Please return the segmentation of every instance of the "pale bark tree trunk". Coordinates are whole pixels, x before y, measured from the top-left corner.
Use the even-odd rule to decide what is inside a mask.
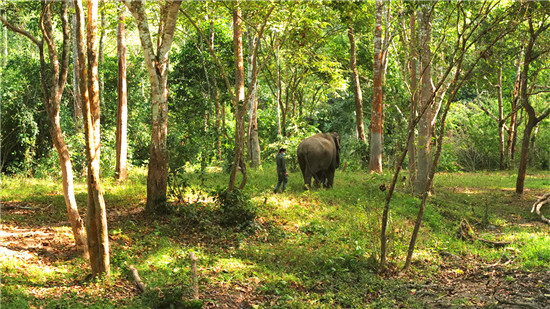
[[[82,253],[84,258],[88,259],[88,253],[84,223],[79,214],[74,192],[73,173],[68,147],[65,142],[62,129],[60,123],[60,103],[67,78],[69,65],[70,35],[67,8],[67,1],[63,1],[61,18],[63,31],[62,56],[60,64],[55,43],[53,39],[54,36],[52,22],[51,2],[44,3],[43,8],[43,14],[40,20],[41,30],[43,37],[40,41],[23,29],[14,26],[1,15],[0,19],[8,29],[27,37],[38,47],[40,56],[41,76],[41,84],[43,91],[43,102],[46,108],[48,115],[49,130],[53,144],[57,151],[59,157],[62,177],[64,197],[68,215],[76,245],[78,251]],[[44,43],[46,41],[50,63],[48,69],[45,58]]]
[[[382,173],[383,169],[382,165],[383,143],[382,137],[383,129],[382,119],[383,117],[383,90],[384,62],[384,51],[382,45],[382,26],[384,3],[382,0],[376,0],[375,21],[374,44],[373,75],[373,94],[371,120],[370,133],[370,149],[369,172]]]
[[[257,167],[261,165],[260,148],[258,129],[257,106],[258,108],[257,93],[258,83],[252,86],[252,94],[248,102],[249,112],[248,141],[248,155],[252,167]],[[255,44],[259,44],[258,39],[250,27],[248,30],[248,48],[249,52],[248,61],[248,77],[247,75],[249,86],[252,81],[252,65],[255,56],[253,52]]]
[[[507,167],[510,166],[511,161],[514,159],[515,145],[517,133],[518,122],[517,113],[518,109],[518,105],[521,105],[520,100],[521,74],[521,68],[523,67],[524,47],[522,49],[518,59],[516,74],[516,78],[514,83],[514,87],[511,104],[511,115],[509,124],[508,128],[508,132],[506,144],[506,163]]]
[[[276,70],[277,70],[276,74],[277,82],[276,80],[277,86],[276,105],[277,116],[277,120],[278,136],[282,136],[281,117],[282,95],[281,75],[280,68],[280,49],[279,45],[277,45],[276,54]]]
[[[225,113],[224,106],[220,103],[218,90],[217,79],[215,75],[213,77],[213,95],[215,103],[216,122],[217,138],[217,157],[220,161],[222,157],[222,142],[221,137],[222,133],[225,133]],[[214,46],[215,33],[214,28],[214,24],[213,19],[210,23],[209,46]],[[221,112],[223,108],[223,113]]]
[[[348,31],[348,36],[350,43],[350,63],[352,74],[352,79],[355,96],[355,106],[356,126],[357,138],[362,141],[366,141],[363,117],[363,101],[358,70],[357,68],[356,55],[356,45],[354,32],[354,28],[352,23],[350,20],[350,25]]]
[[[82,128],[82,123],[83,119],[81,97],[78,78],[77,57],[73,56],[73,97],[74,101],[73,106],[73,120],[75,124],[76,130],[80,132]],[[77,54],[77,47],[76,36],[73,36],[72,40],[73,48],[72,46],[73,55]],[[75,15],[72,15],[71,20],[73,31],[76,29],[76,19]],[[75,8],[73,1],[71,1],[71,7]]]
[[[101,4],[100,23],[101,21],[100,27],[101,27],[100,31],[99,50],[99,86],[100,100],[100,104],[105,104],[104,97],[104,75],[103,71],[104,63],[104,45],[105,38],[106,24],[104,8],[104,0],[100,0]]]
[[[245,174],[244,159],[244,131],[246,110],[245,106],[244,71],[243,49],[242,38],[242,14],[241,10],[238,6],[233,12],[233,45],[235,65],[235,95],[233,105],[234,103],[236,123],[234,140],[235,142],[234,154],[228,189],[232,191],[234,190],[238,171],[240,167]]]
[[[147,198],[146,209],[150,212],[166,212],[166,207],[168,150],[167,145],[168,117],[168,89],[167,85],[169,54],[174,36],[177,16],[181,1],[167,1],[163,4],[160,17],[162,27],[159,27],[157,50],[155,54],[143,1],[125,1],[125,3],[136,20],[146,65],[150,80],[152,96],[152,132],[147,182]]]
[[[118,94],[117,121],[116,144],[116,162],[115,177],[119,180],[127,179],[127,151],[128,147],[127,142],[127,119],[128,121],[127,92],[126,63],[125,20],[125,14],[126,8],[122,5],[119,17],[117,39],[118,73]]]
[[[431,37],[431,13],[429,4],[422,4],[421,13],[421,18],[419,33],[419,41],[421,53],[421,85],[419,101],[419,108],[423,108],[432,104],[434,89],[431,73],[431,51],[430,47]],[[421,194],[427,190],[429,172],[432,160],[432,121],[434,118],[431,108],[427,108],[419,123],[417,146],[417,177],[414,190],[416,194]]]
[[[415,9],[414,11],[414,7],[409,20],[410,30],[410,61],[409,66],[410,78],[411,100],[409,108],[409,127],[417,116],[418,94],[419,92],[418,85],[417,69],[418,61],[416,23]],[[409,177],[409,184],[412,189],[416,181],[416,174],[417,170],[416,159],[416,149],[414,133],[413,131],[413,138],[409,139],[407,147],[408,147]]]
[[[84,42],[84,12],[81,0],[75,0],[75,8],[77,19],[76,24],[78,69],[84,116],[84,127],[86,139],[86,152],[88,160],[88,173],[87,177],[88,195],[88,207],[86,219],[86,224],[91,267],[93,276],[105,275],[106,277],[110,276],[109,244],[107,223],[106,208],[101,187],[100,176],[100,122],[99,89],[97,30],[98,5],[97,0],[89,0],[87,8],[87,65],[86,60]]]
[[[502,80],[502,66],[500,66],[498,76],[498,82],[497,86],[498,96],[498,106],[499,110],[498,123],[499,145],[499,166],[500,170],[504,170],[506,167],[505,143],[505,131],[504,108],[503,103]]]

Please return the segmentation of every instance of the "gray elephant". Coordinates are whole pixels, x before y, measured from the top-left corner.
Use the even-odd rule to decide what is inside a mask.
[[[339,167],[340,163],[340,138],[338,133],[320,133],[303,140],[298,147],[297,152],[298,160],[303,176],[305,189],[311,188],[311,179],[313,176],[315,187],[321,184],[326,188],[332,187],[334,178],[335,169]]]

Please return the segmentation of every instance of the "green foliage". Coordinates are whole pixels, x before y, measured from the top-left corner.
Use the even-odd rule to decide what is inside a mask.
[[[257,208],[252,202],[249,196],[244,192],[238,189],[229,192],[227,189],[218,189],[213,193],[220,208],[221,216],[221,220],[220,222],[222,226],[233,227],[243,230],[254,228],[255,221],[254,221],[257,215]]]

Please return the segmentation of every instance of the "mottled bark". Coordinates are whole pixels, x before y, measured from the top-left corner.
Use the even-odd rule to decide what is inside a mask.
[[[384,51],[382,47],[382,26],[384,3],[382,0],[376,0],[375,20],[374,43],[373,76],[373,93],[371,119],[370,134],[370,149],[369,172],[382,173],[382,161],[383,145],[382,138],[383,126],[382,122],[383,114],[383,88],[382,90],[384,71]]]
[[[60,103],[67,78],[69,65],[70,35],[67,8],[67,1],[63,1],[61,17],[63,36],[61,63],[59,61],[56,45],[53,39],[52,15],[51,8],[52,2],[43,2],[43,13],[40,20],[40,25],[42,36],[40,40],[21,28],[14,26],[1,15],[0,19],[7,28],[26,37],[39,48],[40,61],[41,86],[43,90],[42,100],[48,115],[49,132],[54,146],[58,154],[62,177],[63,190],[66,207],[77,250],[82,253],[84,258],[88,258],[88,254],[84,222],[80,217],[74,193],[73,172],[68,148],[65,142],[60,122]],[[44,44],[45,42],[48,49],[49,64],[46,63]]]
[[[168,74],[169,52],[173,41],[178,11],[182,1],[166,1],[161,9],[160,19],[162,27],[159,27],[158,39],[156,53],[153,45],[143,1],[126,1],[125,3],[136,20],[147,69],[151,85],[152,103],[152,130],[147,182],[147,195],[146,210],[150,212],[166,212],[166,207],[168,150],[167,149],[168,113],[168,93],[167,82]]]
[[[100,176],[100,120],[99,97],[99,85],[97,27],[98,5],[97,0],[89,0],[87,8],[87,59],[84,41],[84,12],[81,0],[75,0],[76,17],[77,57],[78,70],[81,93],[81,100],[83,104],[84,128],[86,139],[86,151],[88,162],[87,184],[88,188],[88,206],[86,220],[86,226],[91,268],[93,276],[105,275],[110,276],[109,242],[107,225],[106,208],[101,187]]]
[[[235,95],[233,104],[234,104],[236,118],[235,137],[234,135],[235,145],[233,159],[233,165],[231,171],[228,189],[232,192],[234,190],[238,171],[242,164],[244,152],[244,130],[246,110],[244,103],[245,98],[244,77],[243,42],[242,44],[242,14],[241,10],[238,6],[233,12],[233,46],[235,66]]]
[[[416,19],[414,7],[409,18],[410,36],[409,51],[410,55],[409,72],[410,79],[411,99],[409,109],[409,127],[413,122],[417,115],[418,95],[419,91],[418,86],[418,82],[417,71],[418,61],[416,25]],[[416,174],[417,170],[416,159],[416,150],[415,139],[414,137],[408,140],[407,148],[408,146],[409,184],[412,189],[416,181]]]
[[[115,177],[119,180],[123,180],[127,178],[127,120],[128,120],[127,93],[126,62],[125,21],[125,7],[122,7],[119,17],[117,37],[118,74],[118,79],[117,118],[116,145],[116,160]]]
[[[432,104],[434,91],[434,87],[431,74],[431,50],[430,46],[431,38],[431,16],[430,5],[426,4],[422,4],[421,13],[419,35],[421,66],[421,81],[419,101],[419,108],[424,108]],[[414,190],[416,194],[421,194],[427,190],[429,171],[432,159],[432,120],[435,118],[431,109],[428,107],[423,114],[419,123],[417,145],[417,177]]]
[[[252,167],[257,167],[261,165],[260,148],[258,129],[257,106],[258,106],[257,93],[258,84],[252,85],[251,86],[253,70],[252,69],[255,56],[253,52],[255,44],[259,44],[257,36],[253,34],[253,30],[249,27],[248,32],[248,72],[247,77],[249,85],[252,87],[252,94],[248,102],[249,123],[248,128],[248,158]]]

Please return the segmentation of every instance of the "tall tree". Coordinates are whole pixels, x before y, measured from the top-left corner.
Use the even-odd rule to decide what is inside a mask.
[[[256,85],[252,85],[252,94],[248,103],[249,119],[247,147],[248,145],[248,156],[252,167],[256,167],[261,165],[260,147],[258,129],[258,120],[257,116],[258,100],[257,96],[258,90],[258,84],[256,81]],[[252,81],[252,64],[256,55],[254,55],[254,45],[259,44],[257,36],[254,32],[253,28],[249,27],[247,32],[248,38],[248,58],[247,77],[249,85]]]
[[[152,91],[152,131],[147,182],[147,195],[146,210],[150,212],[166,212],[165,208],[167,188],[167,171],[168,155],[167,142],[168,120],[168,89],[167,84],[169,56],[174,36],[178,12],[182,1],[166,1],[160,2],[160,24],[157,35],[158,40],[156,51],[153,45],[145,8],[144,0],[137,0],[124,2],[136,20]]]
[[[68,18],[67,0],[63,0],[61,4],[61,25],[63,30],[61,56],[60,61],[57,49],[52,21],[52,8],[56,2],[52,1],[42,2],[42,13],[39,21],[42,38],[37,38],[24,29],[13,25],[2,15],[0,19],[8,29],[26,37],[38,48],[40,57],[40,65],[41,85],[43,92],[42,100],[48,115],[49,132],[58,154],[61,168],[64,196],[69,220],[73,233],[77,249],[87,258],[88,252],[84,223],[79,214],[74,192],[73,173],[69,152],[60,123],[60,104],[67,78],[69,67],[70,37]],[[46,44],[48,55],[49,63],[46,62],[44,44]]]
[[[369,171],[379,173],[383,171],[382,163],[383,147],[383,85],[386,67],[385,69],[387,53],[387,46],[389,38],[386,31],[386,35],[383,40],[383,27],[384,11],[385,5],[383,0],[376,0],[375,19],[374,48],[373,71],[373,94],[370,133],[370,150]],[[390,23],[386,23],[386,30],[388,29]],[[390,14],[388,10],[387,17]]]
[[[119,180],[127,179],[127,150],[128,146],[127,141],[127,124],[128,120],[127,93],[126,64],[126,54],[125,13],[126,9],[123,5],[120,9],[117,31],[117,47],[118,69],[118,95],[117,100],[118,104],[117,109],[116,151],[116,162],[115,177]]]
[[[520,101],[528,116],[527,122],[524,129],[522,141],[521,153],[516,184],[516,193],[523,194],[526,173],[527,169],[531,136],[535,127],[544,119],[550,115],[550,105],[538,116],[536,111],[530,101],[530,88],[528,87],[531,67],[537,59],[550,51],[550,46],[540,46],[542,40],[541,36],[550,28],[550,24],[548,10],[550,8],[547,3],[531,3],[526,3],[528,16],[527,20],[528,24],[528,41],[525,47],[523,65],[520,77]],[[536,79],[530,83],[536,83]],[[539,74],[534,74],[535,77]],[[534,70],[541,70],[539,68]]]
[[[353,22],[351,20],[348,29],[348,36],[350,43],[350,63],[352,74],[352,80],[355,97],[355,106],[356,126],[357,138],[362,141],[366,141],[363,117],[363,101],[361,88],[357,66],[356,56],[357,52],[354,30]]]
[[[93,276],[104,275],[108,277],[110,273],[109,245],[107,223],[106,208],[101,187],[100,174],[100,115],[99,92],[98,52],[97,31],[98,5],[97,0],[88,0],[87,11],[87,49],[84,44],[84,13],[82,0],[75,0],[76,24],[77,62],[84,117],[84,128],[86,139],[86,151],[88,162],[87,184],[88,188],[88,206],[86,224],[91,267]],[[85,54],[87,50],[87,58]]]

